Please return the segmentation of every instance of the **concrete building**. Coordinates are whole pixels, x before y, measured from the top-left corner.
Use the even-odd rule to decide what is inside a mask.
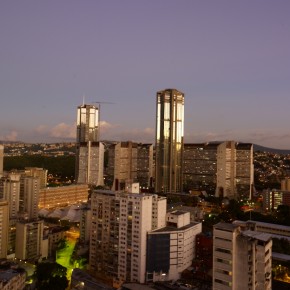
[[[38,177],[40,180],[40,188],[45,188],[47,185],[47,178],[48,170],[42,168],[32,167],[25,167],[23,174],[27,176]]]
[[[2,199],[0,199],[0,260],[1,258],[5,258],[7,257],[8,245],[8,238],[9,218],[9,207],[8,202]]]
[[[184,155],[183,162],[184,174],[183,172],[184,189],[188,191],[191,190],[204,190],[211,194],[230,198],[251,198],[254,179],[253,154],[253,145],[248,143],[240,143],[232,141],[227,141],[225,142],[184,144]]]
[[[26,275],[26,274],[25,270],[20,268],[15,269],[9,268],[11,269],[5,269],[0,271],[0,289],[3,290],[21,290],[25,289]]]
[[[88,199],[88,191],[89,189],[87,184],[74,184],[72,185],[56,187],[48,187],[40,189],[39,194],[39,198],[38,207],[41,208],[51,209],[70,205],[82,202],[86,202]]]
[[[80,234],[79,239],[81,243],[85,244],[89,244],[91,233],[91,225],[92,215],[91,206],[90,202],[83,204],[80,209],[81,213],[80,224]]]
[[[103,178],[104,156],[104,147],[103,143],[99,142],[99,109],[93,105],[84,104],[79,106],[77,110],[77,127],[76,150],[76,177],[77,183],[85,183],[95,185],[103,185]]]
[[[22,176],[20,180],[20,198],[19,209],[20,213],[25,214],[27,219],[34,219],[38,218],[38,206],[40,187],[40,179],[39,177],[27,176]]]
[[[156,111],[156,141],[155,174],[155,192],[162,192],[166,193],[175,192],[182,192],[182,189],[183,155],[184,119],[184,94],[176,89],[167,89],[162,91],[157,92]]]
[[[184,190],[188,192],[192,190],[204,190],[214,195],[216,189],[217,157],[217,151],[218,143],[184,143],[183,164],[183,182]]]
[[[138,143],[137,148],[137,181],[139,182],[141,190],[146,189],[146,190],[153,187],[154,171],[153,148],[153,144],[146,144]]]
[[[16,218],[19,211],[20,193],[20,182],[21,174],[17,172],[10,172],[6,174],[1,178],[0,179],[0,197],[8,201],[9,207],[9,218],[12,219]]]
[[[165,217],[166,211],[166,198],[160,198],[156,195],[118,192],[97,190],[92,193],[91,201],[92,219],[90,245],[90,253],[89,264],[90,270],[98,275],[105,277],[118,284],[127,281],[144,283],[146,274],[146,254],[147,232],[158,227],[165,227],[165,218],[158,218],[161,216]]]
[[[273,189],[273,190],[267,189],[269,190],[264,190],[261,195],[262,195],[263,203],[263,210],[267,212],[268,211],[273,211],[277,209],[279,205],[286,205],[290,206],[290,191],[285,191]]]
[[[26,260],[33,262],[39,261],[42,256],[42,251],[43,229],[44,225],[42,220],[36,220],[34,221],[21,221],[17,222],[16,227],[16,239],[15,256],[17,259]]]
[[[190,223],[190,213],[182,211],[174,211],[167,214],[166,216],[167,226],[155,230],[148,233],[147,248],[147,260],[146,281],[149,282],[162,281],[177,280],[180,278],[182,271],[190,267],[195,256],[195,250],[196,236],[202,231],[202,227],[201,223]]]
[[[290,191],[290,178],[288,177],[286,178],[281,180],[281,191]]]
[[[153,169],[153,145],[151,144],[134,143],[134,142],[129,141],[127,142],[119,142],[115,143],[107,144],[108,162],[106,168],[106,184],[113,190],[126,190],[126,186],[131,183],[138,182],[141,188],[145,191],[150,187],[152,187],[154,174]]]
[[[129,141],[127,142],[120,142],[110,145],[108,149],[108,161],[107,176],[107,180],[108,184],[112,187],[112,190],[126,190],[126,184],[129,184],[133,182],[137,182],[137,143]]]
[[[272,254],[272,240],[270,235],[255,231],[255,226],[243,227],[235,224],[219,223],[214,226],[213,243],[213,289],[228,289],[243,290],[247,289],[252,290],[270,290],[272,285],[271,280],[272,262],[271,258]]]

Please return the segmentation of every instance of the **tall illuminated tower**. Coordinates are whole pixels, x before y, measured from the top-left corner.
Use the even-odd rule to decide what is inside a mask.
[[[156,113],[156,158],[155,162],[156,166],[155,179],[155,192],[182,192],[182,168],[184,125],[184,94],[176,89],[165,89],[165,90],[157,92]]]
[[[99,108],[93,105],[84,104],[79,106],[77,110],[77,129],[76,152],[76,177],[77,183],[86,183],[94,185],[103,185],[103,172],[104,150],[104,146],[99,140]]]

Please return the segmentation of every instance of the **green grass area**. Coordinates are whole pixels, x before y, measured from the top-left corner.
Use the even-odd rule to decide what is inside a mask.
[[[61,250],[57,251],[57,257],[56,262],[61,265],[67,268],[67,277],[69,281],[71,278],[72,271],[75,267],[75,265],[72,265],[71,262],[71,258],[75,247],[76,241],[77,240],[72,239],[68,239],[66,248],[65,248]]]

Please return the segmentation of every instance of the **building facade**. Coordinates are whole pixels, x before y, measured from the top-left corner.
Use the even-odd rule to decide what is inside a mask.
[[[167,225],[148,233],[147,244],[147,258],[146,281],[149,282],[162,281],[177,280],[180,278],[182,271],[190,267],[195,256],[195,249],[196,237],[202,230],[202,224],[197,222],[191,223],[190,220],[190,213],[182,211],[174,211],[166,214]]]
[[[155,192],[182,192],[183,143],[184,131],[184,94],[176,89],[167,89],[162,91],[157,92],[156,111],[156,134],[155,179]]]
[[[37,220],[33,221],[20,221],[16,223],[16,237],[15,258],[22,260],[27,260],[33,262],[39,261],[42,256],[42,248],[43,234],[44,222],[41,220]]]
[[[100,190],[95,190],[92,195],[91,202],[92,217],[91,224],[90,251],[89,267],[92,272],[117,282],[132,281],[143,283],[145,282],[146,264],[146,255],[147,233],[156,227],[161,227],[165,226],[166,203],[166,198],[160,198],[156,195],[132,193],[124,193]],[[162,215],[164,218],[157,218]]]
[[[204,190],[211,194],[218,196],[238,199],[239,198],[251,198],[254,180],[253,151],[253,145],[248,143],[240,143],[232,141],[226,141],[224,142],[202,143],[184,143],[183,169],[184,168],[183,174],[184,188],[186,191],[195,190]]]
[[[141,190],[148,191],[149,188],[152,187],[154,174],[153,167],[153,145],[151,144],[134,143],[134,142],[129,141],[127,142],[120,142],[112,143],[107,145],[107,153],[108,159],[106,167],[106,172],[105,183],[113,190],[126,190],[126,185],[131,183],[138,182],[140,186]]]
[[[272,286],[271,280],[272,262],[272,240],[270,235],[263,233],[257,232],[254,227],[245,227],[234,224],[219,223],[214,226],[213,243],[213,289],[228,289],[243,290],[247,289],[252,290],[270,290]]]
[[[97,107],[93,105],[84,104],[79,106],[77,110],[77,127],[76,150],[76,167],[75,165],[77,183],[85,183],[95,185],[103,185],[103,178],[104,156],[104,146],[99,140],[99,111]]]
[[[67,206],[78,203],[82,202],[86,202],[88,199],[88,191],[89,189],[87,184],[74,184],[72,185],[56,187],[48,187],[40,189],[39,194],[39,199],[38,206],[40,209],[43,208],[49,209]]]

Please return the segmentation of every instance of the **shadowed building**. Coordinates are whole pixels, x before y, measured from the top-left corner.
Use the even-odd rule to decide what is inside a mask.
[[[182,169],[184,122],[184,94],[176,89],[167,89],[162,91],[157,92],[156,113],[156,158],[155,191],[167,193],[172,192],[182,192]]]

